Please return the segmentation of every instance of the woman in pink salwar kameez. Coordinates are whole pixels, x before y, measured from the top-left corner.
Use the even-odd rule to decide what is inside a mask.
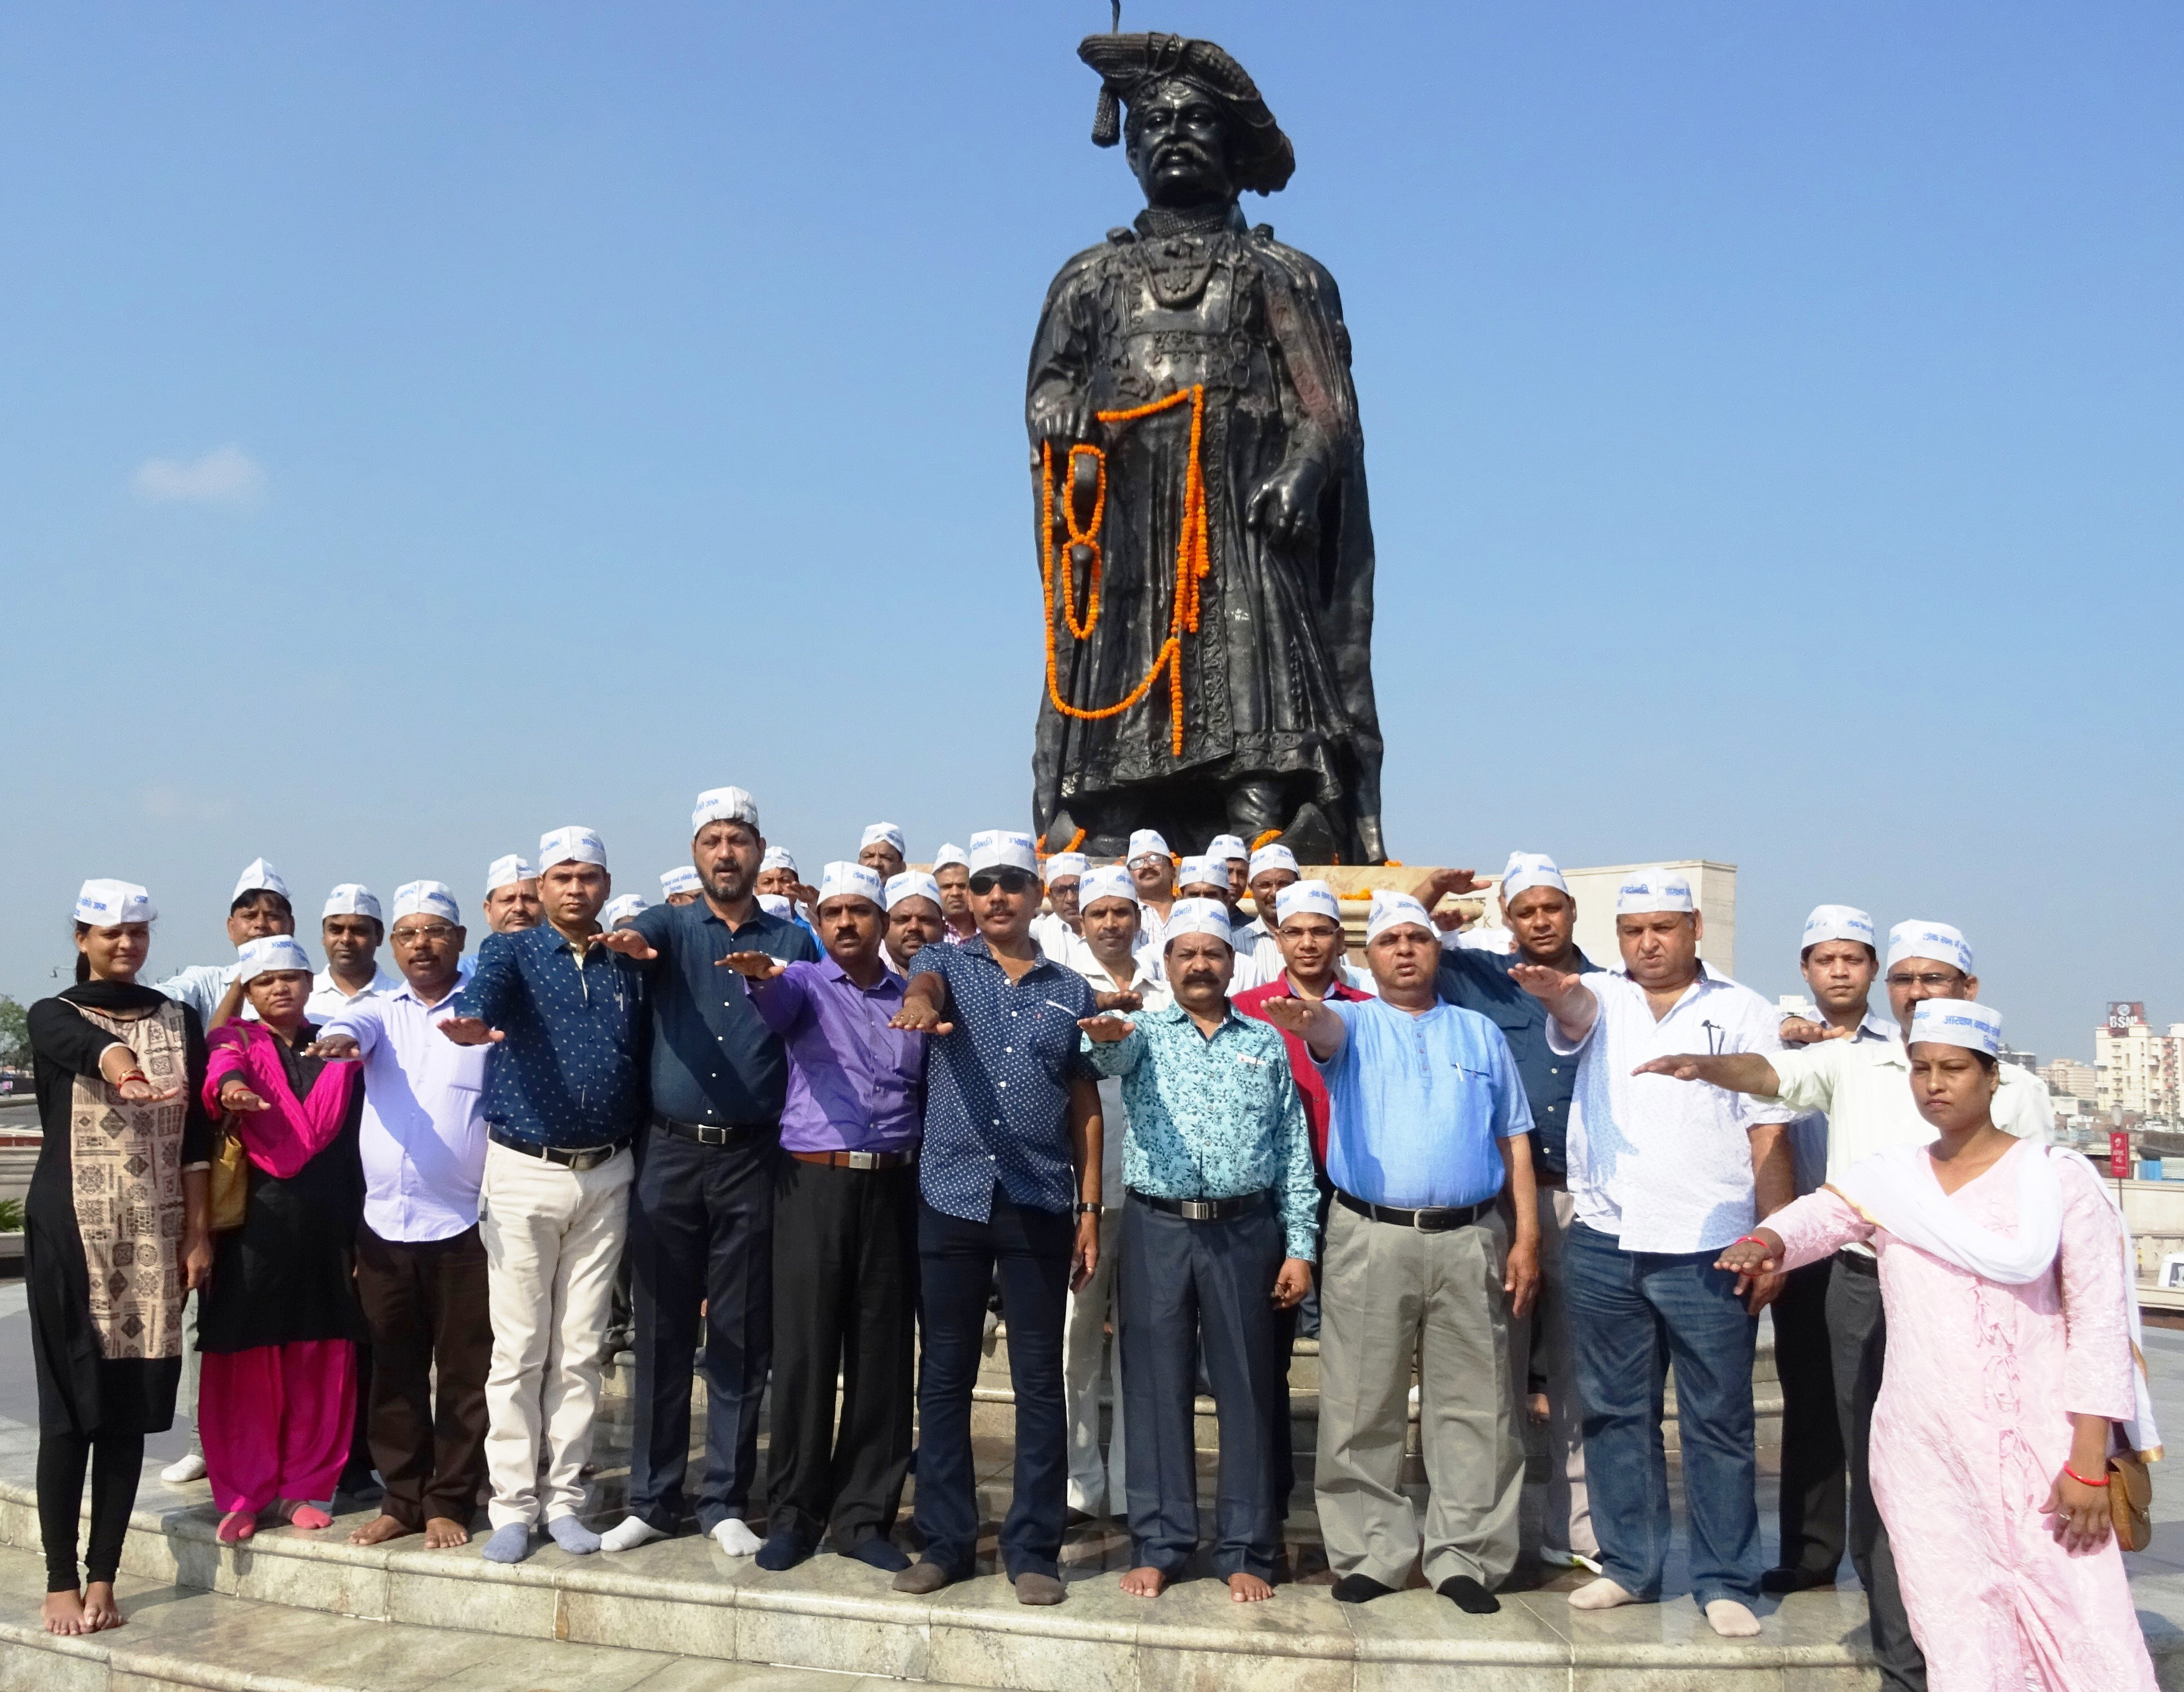
[[[1932,1146],[1870,1159],[1832,1185],[1777,1212],[1723,1255],[1721,1266],[1747,1273],[1800,1266],[1854,1241],[1875,1249],[1890,1335],[1885,1377],[1872,1422],[1869,1453],[1875,1495],[1887,1528],[1911,1628],[1926,1658],[1931,1692],[2152,1692],[2156,1684],[2108,1514],[2107,1459],[2118,1427],[2141,1422],[2121,1222],[2082,1155],[2014,1140],[1988,1122],[2000,1019],[1964,1001],[1935,1001],[1958,1026],[1946,1028],[1923,1005],[1909,1045],[1914,1093],[1941,1136]],[[2148,1414],[2139,1433],[2153,1444]]]

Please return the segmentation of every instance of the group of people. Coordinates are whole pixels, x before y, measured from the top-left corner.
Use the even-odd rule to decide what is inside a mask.
[[[315,971],[280,876],[259,860],[231,900],[235,959],[144,985],[153,903],[133,883],[86,882],[75,906],[78,984],[31,1011],[45,1143],[26,1211],[42,1428],[38,1481],[54,1630],[116,1626],[112,1584],[147,1434],[170,1426],[190,1355],[203,1472],[231,1544],[266,1517],[319,1528],[347,1477],[376,1469],[384,1499],[354,1539],[462,1545],[486,1497],[485,1558],[628,1551],[686,1525],[777,1572],[830,1545],[921,1595],[971,1575],[980,1532],[971,1407],[997,1294],[1015,1401],[1014,1482],[999,1558],[1022,1603],[1056,1604],[1070,1511],[1127,1518],[1132,1594],[1154,1599],[1201,1550],[1193,1405],[1210,1385],[1221,1450],[1207,1559],[1239,1602],[1272,1596],[1295,1484],[1288,1363],[1301,1319],[1317,1318],[1321,1372],[1312,1495],[1338,1601],[1368,1603],[1423,1578],[1463,1611],[1488,1614],[1518,1561],[1525,1418],[1549,1446],[1543,1561],[1588,1572],[1568,1601],[1587,1611],[1660,1598],[1671,1528],[1663,1398],[1673,1363],[1695,1598],[1717,1634],[1752,1635],[1758,1595],[1830,1582],[1846,1549],[1870,1599],[1874,1646],[1889,1687],[2152,1687],[2106,1506],[2110,1455],[2159,1454],[2133,1346],[2127,1233],[2082,1160],[2054,1152],[2044,1088],[2008,1063],[1959,932],[1823,904],[1806,925],[1800,963],[1822,1020],[1788,1019],[1702,960],[1702,918],[1682,877],[1638,873],[1617,889],[1613,966],[1578,949],[1575,898],[1551,859],[1517,853],[1498,881],[1502,945],[1460,932],[1444,902],[1477,888],[1464,870],[1372,893],[1361,966],[1347,952],[1342,900],[1281,846],[1221,837],[1180,860],[1150,830],[1113,865],[987,831],[915,871],[889,823],[808,883],[736,787],[699,795],[689,863],[661,877],[661,900],[616,895],[599,837],[568,827],[491,868],[475,963],[456,894],[436,881],[328,897]],[[621,1276],[636,1378],[629,1480],[620,1520],[588,1526],[587,1463]],[[1780,1561],[1762,1567],[1752,1378],[1759,1312],[1771,1302],[1785,1405]],[[703,1346],[704,1455],[691,1461],[693,1370]],[[915,1563],[894,1538],[913,1462]],[[86,1556],[76,1550],[86,1467],[93,1493]],[[1412,1422],[1427,1496],[1405,1486]]]

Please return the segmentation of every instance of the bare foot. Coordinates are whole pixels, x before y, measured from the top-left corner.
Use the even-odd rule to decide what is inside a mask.
[[[1228,1577],[1228,1583],[1233,1600],[1241,1603],[1251,1603],[1267,1600],[1274,1595],[1271,1585],[1262,1578],[1249,1572],[1240,1572]]]
[[[74,1590],[49,1592],[44,1599],[42,1611],[42,1622],[46,1631],[57,1635],[75,1635],[86,1632],[84,1608],[79,1595]]]
[[[86,1585],[82,1608],[84,1633],[106,1630],[124,1626],[125,1620],[120,1610],[112,1583],[109,1582],[92,1582]]]
[[[351,1544],[364,1546],[377,1545],[413,1532],[392,1516],[382,1514],[354,1531],[349,1537]]]
[[[435,1517],[428,1519],[425,1531],[425,1545],[427,1549],[443,1549],[464,1546],[469,1543],[471,1536],[466,1527],[451,1518]]]
[[[1146,1566],[1133,1568],[1125,1573],[1121,1581],[1122,1590],[1128,1595],[1146,1598],[1156,1598],[1163,1590],[1167,1578],[1163,1572],[1156,1567]]]

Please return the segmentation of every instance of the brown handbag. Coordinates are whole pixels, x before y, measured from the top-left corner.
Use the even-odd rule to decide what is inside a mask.
[[[215,1143],[209,1171],[209,1227],[215,1233],[233,1231],[242,1227],[246,1216],[249,1182],[249,1164],[242,1140],[231,1124],[224,1121],[214,1128]]]
[[[2153,1533],[2150,1514],[2151,1480],[2148,1465],[2134,1452],[2120,1452],[2109,1458],[2109,1500],[2112,1522],[2120,1549],[2130,1551],[2144,1551],[2151,1542]]]

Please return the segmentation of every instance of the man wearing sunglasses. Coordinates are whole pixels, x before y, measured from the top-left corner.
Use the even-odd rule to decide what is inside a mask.
[[[1014,1494],[998,1539],[1006,1571],[1026,1605],[1063,1601],[1057,1561],[1065,1523],[1068,1448],[1061,1359],[1067,1295],[1098,1264],[1102,1127],[1094,1071],[1080,1049],[1078,1023],[1095,1015],[1095,992],[1081,976],[1046,959],[1029,932],[1040,899],[1038,860],[1030,835],[994,831],[973,835],[967,868],[978,934],[958,945],[927,946],[914,956],[895,1028],[928,1034],[918,1232],[925,1351],[918,1390],[920,1439],[915,1519],[926,1543],[922,1561],[895,1577],[895,1589],[924,1595],[971,1575],[980,1525],[970,1424],[989,1289],[999,1271],[1016,1404]]]

